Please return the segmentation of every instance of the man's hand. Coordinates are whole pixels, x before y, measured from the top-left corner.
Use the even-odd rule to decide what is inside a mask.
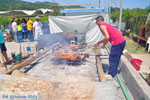
[[[98,42],[93,46],[97,47],[99,44],[99,42]]]
[[[101,44],[101,48],[104,48],[105,47],[104,43],[102,46]]]

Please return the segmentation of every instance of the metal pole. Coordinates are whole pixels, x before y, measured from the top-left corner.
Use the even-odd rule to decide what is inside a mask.
[[[100,7],[100,0],[99,1],[99,9]]]
[[[118,30],[121,31],[121,27],[122,17],[122,12],[123,0],[120,0],[120,12],[119,25]]]
[[[109,23],[110,25],[110,21],[111,13],[111,5],[110,4],[108,5],[109,9]]]

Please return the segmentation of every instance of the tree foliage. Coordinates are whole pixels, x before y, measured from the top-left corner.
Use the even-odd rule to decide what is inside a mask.
[[[122,21],[126,23],[126,29],[129,29],[136,34],[139,34],[139,30],[140,30],[142,24],[145,24],[147,17],[148,13],[150,13],[150,5],[148,6],[144,9],[139,8],[129,9],[123,9],[122,17]],[[112,14],[111,13],[111,18],[112,18],[114,22],[119,21],[120,9],[118,8],[111,8]]]
[[[140,17],[138,16],[143,17],[148,15],[148,11],[145,9],[137,8],[133,8],[135,9],[123,9],[123,12],[122,17],[123,21],[125,21],[130,18],[133,17]],[[116,21],[120,20],[119,19],[120,12],[119,8],[110,8],[112,9],[111,12],[112,10],[111,18]]]
[[[44,15],[45,16],[38,14],[40,13],[36,13],[30,18],[34,21],[35,20],[34,16],[39,15],[39,16],[44,16],[39,19],[43,22],[48,22],[48,16],[59,16],[61,15],[60,10],[60,9],[71,8],[83,8],[83,7],[76,5],[78,6],[58,6],[58,4],[50,2],[37,2],[33,3],[20,0],[0,0],[0,11],[4,11],[17,10],[33,10],[41,8],[43,8],[51,9],[55,12],[51,13],[48,13],[50,14]],[[7,26],[10,21],[11,23],[11,21],[15,16],[15,18],[19,18],[20,19],[25,18],[24,12],[23,14],[21,13],[13,12],[11,13],[0,15],[0,25],[3,24],[6,26]]]
[[[20,0],[0,0],[0,4],[1,2],[0,7],[0,11],[16,10],[34,10],[40,8],[49,8],[57,6],[59,4],[48,2],[40,2],[32,3]]]

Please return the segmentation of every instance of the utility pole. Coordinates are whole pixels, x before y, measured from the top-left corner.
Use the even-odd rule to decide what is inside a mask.
[[[100,0],[99,1],[99,9],[100,7]]]
[[[123,0],[120,0],[120,12],[119,25],[118,30],[121,31],[121,27],[122,17],[122,10],[123,4]]]
[[[110,21],[111,11],[111,5],[110,2],[108,6],[109,8],[109,12],[108,10],[109,14],[109,23],[110,25]]]

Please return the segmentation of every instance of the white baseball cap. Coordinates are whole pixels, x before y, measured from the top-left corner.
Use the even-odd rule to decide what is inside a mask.
[[[36,19],[39,19],[39,16],[36,16]]]

